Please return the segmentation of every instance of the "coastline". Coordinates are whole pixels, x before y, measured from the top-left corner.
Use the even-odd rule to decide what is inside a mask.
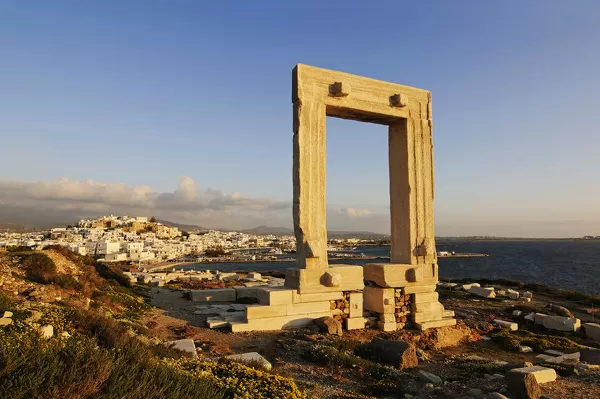
[[[212,264],[228,264],[237,263],[252,264],[275,263],[292,263],[296,262],[296,258],[282,258],[284,259],[266,260],[205,260],[201,262],[164,262],[160,264],[149,267],[143,267],[150,272],[165,269],[171,269],[180,266]],[[330,257],[328,261],[333,261],[337,262],[341,261],[350,260],[354,261],[361,260],[380,260],[389,262],[390,258],[389,256],[355,256],[353,257]],[[479,253],[458,253],[456,254],[438,256],[438,259],[451,258],[466,258],[487,257],[491,256],[489,254]],[[144,265],[140,265],[141,268]]]

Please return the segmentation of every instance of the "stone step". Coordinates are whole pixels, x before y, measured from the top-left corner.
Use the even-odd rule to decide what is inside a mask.
[[[343,299],[344,296],[342,291],[333,292],[317,293],[301,294],[294,290],[293,289],[292,295],[292,299],[293,303],[301,303],[316,302],[338,300]]]
[[[456,325],[456,319],[445,318],[440,320],[428,321],[419,323],[415,323],[416,328],[417,328],[422,331],[423,331],[430,328],[436,328]]]
[[[367,322],[368,322],[367,318],[361,317],[357,317],[355,318],[348,318],[345,320],[346,324],[346,330],[364,329]]]
[[[230,322],[232,332],[255,331],[265,331],[285,329],[304,328],[313,325],[313,320],[325,316],[330,316],[330,312],[313,313],[304,315],[298,315],[274,317],[263,318],[252,320],[235,322],[235,321]]]
[[[236,291],[232,288],[226,288],[222,289],[196,290],[189,290],[192,302],[231,302],[235,301],[236,297]]]
[[[259,304],[264,305],[272,305],[293,304],[293,290],[292,289],[276,287],[235,287],[236,298],[239,299],[250,298],[254,298],[258,300]]]
[[[246,320],[251,320],[265,318],[296,315],[299,314],[307,314],[329,312],[331,311],[329,301],[323,301],[321,302],[314,302],[293,304],[271,305],[248,305],[246,308]]]

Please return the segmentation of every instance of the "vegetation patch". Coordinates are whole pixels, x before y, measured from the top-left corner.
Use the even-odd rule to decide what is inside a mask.
[[[10,296],[4,292],[0,290],[0,311],[9,310],[14,310],[18,302]]]
[[[91,399],[107,399],[165,397],[203,399],[219,399],[223,397],[216,386],[210,379],[200,376],[194,377],[166,366],[153,356],[143,344],[132,341],[120,350],[110,350],[98,347],[97,340],[92,337],[80,337],[76,339],[43,341],[38,337],[32,336],[16,347],[0,345],[0,390],[6,399],[50,398]]]
[[[56,275],[57,271],[56,267],[52,259],[45,254],[40,252],[35,252],[30,254],[22,255],[21,263],[25,271],[26,278],[31,281],[43,284],[49,284]]]
[[[238,399],[250,398],[255,399],[277,398],[284,399],[300,399],[305,398],[292,379],[283,377],[252,368],[241,364],[229,361],[213,362],[201,362],[190,359],[166,359],[162,361],[176,370],[182,371],[194,377],[208,379],[222,389],[227,397]]]
[[[242,398],[303,398],[294,380],[228,361],[204,363],[194,359],[143,334],[148,328],[139,322],[140,317],[151,307],[136,287],[128,288],[128,281],[122,273],[87,258],[71,253],[67,248],[48,248],[60,253],[71,265],[55,265],[53,253],[39,251],[8,255],[19,258],[19,273],[12,276],[44,284],[78,285],[79,290],[76,295],[63,295],[66,301],[49,304],[15,300],[11,295],[0,292],[0,309],[13,311],[12,324],[0,327],[0,397],[12,399],[38,398],[111,399],[180,398],[201,399]],[[78,270],[67,284],[56,277],[65,275],[58,273],[57,266]],[[54,335],[49,338],[43,338],[39,327],[52,324]]]
[[[357,370],[364,376],[370,377],[369,380],[365,380],[363,393],[380,397],[384,396],[400,397],[405,393],[414,393],[419,391],[419,385],[413,376],[407,373],[401,372],[389,366],[356,356],[348,350],[338,349],[334,347],[320,344],[315,344],[305,353],[303,357],[310,361],[328,366],[343,367]]]
[[[550,287],[537,283],[528,283],[506,279],[477,279],[465,278],[463,279],[446,279],[444,280],[459,283],[464,283],[477,282],[483,285],[499,285],[515,287],[520,290],[527,290],[535,293],[539,293],[558,298],[577,301],[584,303],[591,303],[600,304],[600,296],[598,295],[588,294],[580,292]]]
[[[94,266],[98,274],[103,278],[107,280],[116,282],[119,285],[126,287],[131,287],[131,285],[128,277],[124,275],[122,271],[118,269],[105,264],[101,262],[95,262]]]
[[[54,334],[65,332],[73,334],[75,329],[75,325],[73,321],[75,314],[74,309],[59,305],[50,305],[41,309],[42,315],[37,323],[41,325],[52,325],[54,329]]]
[[[491,335],[491,339],[502,347],[509,350],[518,352],[519,346],[529,346],[535,351],[540,353],[549,349],[564,349],[562,350],[579,349],[583,347],[583,346],[566,337],[536,334],[529,331],[523,330],[511,332],[504,329]]]

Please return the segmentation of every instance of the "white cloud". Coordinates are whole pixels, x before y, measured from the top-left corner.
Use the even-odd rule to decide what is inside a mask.
[[[50,211],[68,211],[79,217],[93,216],[104,213],[154,215],[163,218],[170,218],[180,222],[201,223],[209,223],[213,226],[226,227],[235,227],[258,221],[263,222],[263,218],[278,220],[282,210],[291,210],[291,203],[284,201],[277,201],[264,198],[253,198],[237,192],[228,194],[216,189],[201,189],[191,177],[181,177],[177,188],[172,192],[158,192],[149,186],[129,186],[125,184],[102,183],[93,181],[74,181],[67,179],[35,182],[0,180],[0,205],[17,207],[25,211],[32,208],[38,209],[44,208]]]
[[[360,217],[370,215],[373,213],[371,211],[366,209],[348,208],[342,208],[341,211],[342,213],[347,215],[351,217]]]
[[[69,220],[64,223],[71,223],[80,218],[110,214],[155,216],[160,219],[212,228],[241,229],[254,227],[261,225],[292,227],[292,217],[291,202],[249,196],[239,192],[225,193],[215,188],[202,188],[190,177],[182,176],[173,192],[159,192],[149,186],[131,186],[119,183],[104,183],[91,180],[85,181],[76,181],[65,179],[35,182],[23,181],[0,180],[0,205],[4,210],[3,214],[12,213],[15,219],[29,215],[60,215],[62,220],[68,214]],[[332,230],[365,230],[385,233],[389,227],[389,216],[366,209],[334,206],[328,208],[327,221],[328,228]]]

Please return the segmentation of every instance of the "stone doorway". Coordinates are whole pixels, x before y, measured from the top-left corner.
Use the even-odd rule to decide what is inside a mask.
[[[435,291],[438,275],[437,259],[435,250],[433,205],[434,195],[431,95],[428,91],[300,64],[295,67],[292,74],[293,130],[293,208],[294,228],[297,245],[297,268],[289,269],[286,275],[286,286],[302,294],[362,290],[364,286],[363,279],[370,284],[365,290],[364,296],[365,309],[384,314],[394,313],[395,297],[400,292],[411,304],[422,303],[422,312],[415,311],[411,316],[412,321],[423,327],[453,324],[454,320],[441,321],[447,315],[438,300]],[[389,180],[391,232],[391,262],[387,264],[369,264],[364,267],[345,265],[329,265],[327,253],[326,202],[326,120],[327,116],[386,125],[388,128]],[[392,316],[380,320],[384,325]]]

